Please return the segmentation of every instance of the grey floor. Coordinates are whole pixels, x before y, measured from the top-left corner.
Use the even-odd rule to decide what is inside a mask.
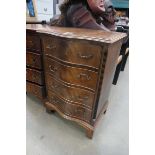
[[[85,130],[81,127],[75,123],[66,120],[62,118],[57,114],[46,114],[45,109],[40,102],[31,96],[27,96],[27,106],[26,132],[27,144],[26,148],[27,152],[27,155],[128,155],[129,148],[128,147],[129,140],[128,136],[129,120],[129,113],[128,109],[129,105],[129,90],[128,92],[129,86],[128,87],[129,79],[129,67],[127,62],[125,71],[120,74],[119,80],[116,86],[112,85],[111,93],[109,99],[110,104],[107,112],[104,118],[99,121],[97,128],[95,131],[94,136],[92,140],[88,139],[85,135]]]

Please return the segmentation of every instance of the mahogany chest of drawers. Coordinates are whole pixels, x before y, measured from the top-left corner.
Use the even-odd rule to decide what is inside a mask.
[[[26,91],[29,93],[31,93],[40,99],[44,99],[45,97],[45,84],[44,79],[43,62],[43,55],[41,45],[41,39],[40,37],[35,31],[31,30],[27,30],[26,33],[26,82]]]
[[[108,99],[116,65],[117,60],[122,43],[123,39],[126,35],[121,33],[111,32],[106,32],[99,30],[78,29],[74,28],[68,28],[52,27],[45,25],[27,25],[27,30],[35,30],[41,41],[40,45],[36,44],[32,45],[30,41],[26,44],[31,48],[32,47],[37,50],[37,52],[31,52],[27,49],[27,65],[38,70],[28,70],[28,75],[35,74],[37,78],[33,78],[28,76],[27,80],[33,83],[37,83],[40,87],[44,84],[41,78],[44,74],[47,96],[45,106],[48,110],[53,110],[58,112],[61,116],[65,118],[76,122],[86,128],[87,137],[92,138],[95,127],[97,121],[101,115],[106,113],[108,103]],[[42,68],[42,63],[38,63],[42,60],[42,55],[43,53],[43,59],[44,73],[37,71]],[[39,41],[38,37],[35,41],[35,43]],[[41,55],[38,51],[43,51]],[[39,50],[41,46],[42,50]]]

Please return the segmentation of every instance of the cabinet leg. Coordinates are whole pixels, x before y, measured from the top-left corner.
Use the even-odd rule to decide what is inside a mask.
[[[86,136],[91,139],[93,138],[93,136],[94,130],[88,129],[86,129]]]
[[[121,69],[122,63],[121,61],[117,66],[116,69],[113,80],[113,83],[111,84],[116,85],[118,80]]]
[[[124,56],[121,68],[121,71],[124,71],[125,66],[129,55],[129,53],[128,53]]]
[[[47,109],[46,107],[46,112],[50,114],[55,112],[55,110],[53,109]]]

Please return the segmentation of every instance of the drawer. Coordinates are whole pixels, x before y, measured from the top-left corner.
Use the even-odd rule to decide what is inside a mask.
[[[53,60],[47,57],[45,57],[45,71],[51,74],[57,79],[64,82],[69,83],[73,85],[84,87],[93,90],[97,89],[96,88],[98,74],[96,72],[80,68],[72,67],[64,65]]]
[[[50,2],[46,1],[37,1],[37,12],[43,14],[53,14],[53,1],[48,1]]]
[[[44,84],[43,77],[43,73],[44,72],[33,69],[27,68],[26,71],[26,80],[30,81],[31,82],[38,83],[36,84],[43,85]]]
[[[30,67],[32,67],[38,69],[42,69],[42,58],[41,60],[42,56],[39,54],[28,52],[26,54],[26,65]]]
[[[44,37],[43,40],[43,49],[45,54],[59,59],[63,61],[72,63],[77,64],[84,65],[96,68],[99,68],[101,56],[101,52],[102,48],[100,46],[93,44],[88,43],[90,42],[84,41],[66,41],[66,40],[54,37]]]
[[[43,99],[45,96],[45,87],[43,86],[39,86],[39,85],[28,82],[26,82],[26,90],[27,92],[32,94],[38,97],[39,98]]]
[[[77,105],[69,104],[69,102],[66,102],[56,96],[52,91],[48,91],[48,97],[49,101],[53,104],[60,110],[67,115],[69,115],[69,116],[83,120],[87,122],[90,122],[91,118],[91,110],[85,108]]]
[[[47,88],[52,91],[55,92],[56,95],[67,101],[72,102],[75,104],[77,104],[85,106],[91,109],[92,109],[94,98],[94,93],[90,92],[86,90],[82,90],[82,89],[69,86],[63,84],[57,81],[48,74],[46,74],[46,78]]]
[[[41,44],[39,36],[35,35],[27,34],[26,37],[26,48],[31,50],[35,50],[36,52],[40,53],[41,49]]]

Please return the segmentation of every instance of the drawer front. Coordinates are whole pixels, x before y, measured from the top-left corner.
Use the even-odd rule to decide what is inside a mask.
[[[44,37],[43,40],[43,49],[46,55],[47,55],[60,59],[60,60],[72,63],[89,66],[92,67],[99,68],[101,55],[101,47],[96,45],[90,44],[89,42],[83,41],[67,41],[59,38],[53,37]]]
[[[29,83],[31,82],[26,82],[26,90],[27,92],[32,94],[38,97],[39,98],[43,99],[45,96],[45,90],[44,86],[38,86],[37,84]]]
[[[38,69],[42,69],[42,64],[41,55],[39,54],[27,52],[26,55],[26,65],[30,67],[32,67]]]
[[[43,79],[43,72],[42,71],[38,71],[33,69],[27,68],[26,71],[26,80],[30,81],[31,82],[38,83],[36,84],[43,85],[44,84]]]
[[[91,110],[89,110],[80,106],[76,105],[70,104],[69,103],[64,101],[56,96],[52,91],[48,91],[48,98],[50,102],[56,106],[60,110],[67,115],[83,120],[87,122],[90,122],[91,118]]]
[[[94,98],[94,93],[88,91],[73,87],[68,86],[61,83],[57,81],[48,74],[46,74],[46,81],[48,89],[53,91],[58,96],[62,98],[67,101],[73,102],[75,104],[83,105],[91,109],[92,109]]]
[[[66,66],[51,59],[47,57],[45,59],[45,71],[51,74],[57,79],[61,80],[61,81],[69,83],[75,85],[88,88],[92,90],[94,90],[96,89],[97,79],[97,73],[89,70],[78,68],[67,66]]]
[[[34,50],[39,53],[40,53],[41,49],[41,44],[39,36],[35,35],[27,34],[26,39],[26,48],[29,49]]]

